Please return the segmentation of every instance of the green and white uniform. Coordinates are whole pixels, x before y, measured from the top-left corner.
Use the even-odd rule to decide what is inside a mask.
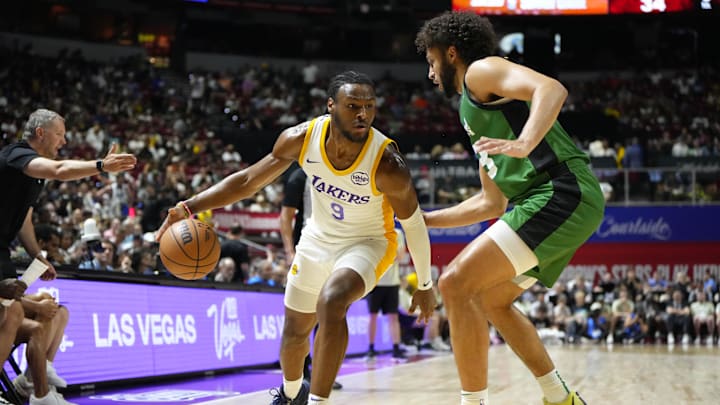
[[[549,287],[553,285],[575,252],[592,234],[600,224],[604,211],[604,198],[597,179],[588,167],[589,157],[576,147],[557,120],[540,143],[526,158],[515,158],[500,154],[491,156],[484,153],[477,156],[487,172],[513,206],[488,232],[516,267],[519,277],[514,281],[525,288],[530,287],[524,281],[536,279]],[[464,87],[459,112],[461,123],[473,143],[483,136],[491,138],[512,140],[517,139],[529,116],[530,102],[504,99],[489,103],[478,103],[472,99]],[[500,227],[511,228],[517,236],[497,237],[496,225]],[[523,251],[528,249],[535,255],[527,260],[522,260]]]

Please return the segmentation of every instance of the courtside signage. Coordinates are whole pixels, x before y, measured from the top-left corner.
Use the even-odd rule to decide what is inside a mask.
[[[58,279],[50,282],[36,282],[27,292],[32,293],[39,290],[48,292],[70,309],[70,320],[59,352],[54,363],[60,374],[72,385],[232,368],[274,363],[278,358],[284,321],[283,294],[199,288],[63,279]],[[351,306],[348,316],[350,340],[347,353],[356,354],[366,352],[369,317],[366,302],[362,300]],[[376,346],[383,350],[391,348],[388,326],[382,316],[378,323],[379,331]],[[24,347],[12,353],[23,369],[26,363]],[[6,367],[11,376],[15,375]]]

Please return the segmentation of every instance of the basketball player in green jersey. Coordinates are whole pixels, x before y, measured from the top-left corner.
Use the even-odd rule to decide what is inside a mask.
[[[425,54],[429,67],[429,78],[448,96],[460,94],[460,119],[478,157],[482,192],[458,205],[424,214],[428,227],[455,227],[500,218],[490,228],[464,248],[440,277],[439,287],[447,306],[453,349],[462,387],[461,404],[488,404],[487,366],[489,341],[488,321],[492,323],[537,379],[543,392],[545,404],[585,404],[576,392],[571,391],[561,378],[530,321],[513,306],[513,301],[538,280],[548,287],[552,286],[577,249],[590,237],[600,223],[604,212],[604,200],[597,180],[588,167],[589,158],[576,147],[556,119],[568,92],[557,80],[493,55],[496,43],[492,26],[487,19],[472,13],[447,12],[426,22],[417,35],[416,42],[418,51]],[[509,202],[513,208],[506,212]]]

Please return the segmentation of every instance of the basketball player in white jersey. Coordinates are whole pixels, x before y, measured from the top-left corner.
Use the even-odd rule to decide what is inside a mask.
[[[312,187],[311,195],[312,213],[303,230],[289,274],[285,297],[285,321],[280,355],[284,384],[275,394],[272,404],[327,404],[332,385],[344,357],[348,341],[346,313],[350,305],[367,294],[395,259],[397,241],[392,218],[396,215],[403,228],[417,274],[419,290],[414,294],[412,307],[421,309],[420,321],[428,321],[436,304],[430,273],[430,241],[410,175],[404,159],[393,142],[371,126],[376,112],[376,97],[372,80],[364,74],[350,71],[337,75],[330,81],[327,105],[329,114],[287,129],[280,134],[271,153],[249,167],[230,175],[212,187],[170,209],[167,218],[157,233],[158,240],[169,225],[196,212],[222,207],[251,196],[278,177],[296,160],[307,174]],[[302,376],[304,358],[309,352],[309,335],[316,322],[320,325],[315,338],[312,381],[309,389]]]

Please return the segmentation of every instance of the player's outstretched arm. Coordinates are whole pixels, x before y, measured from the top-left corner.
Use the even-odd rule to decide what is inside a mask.
[[[438,210],[425,212],[423,215],[427,226],[431,228],[445,228],[465,226],[492,219],[497,218],[505,212],[508,202],[506,198],[496,184],[491,180],[481,164],[479,169],[482,188],[482,191],[462,202],[454,206]]]
[[[242,170],[236,172],[226,177],[218,183],[185,201],[179,203],[174,207],[169,209],[165,220],[156,233],[156,241],[160,239],[165,230],[172,224],[188,216],[192,213],[218,208],[231,204],[251,196],[281,175],[298,157],[303,144],[308,123],[304,123],[285,130],[280,134],[271,152],[256,163]]]
[[[418,278],[418,289],[412,299],[411,312],[418,306],[421,311],[418,320],[422,322],[428,322],[437,304],[435,295],[432,289],[432,283],[430,267],[430,241],[426,226],[418,203],[416,194],[405,159],[394,147],[389,147],[385,152],[377,170],[375,178],[378,190],[384,193],[393,208],[404,231],[408,249],[412,258]]]

